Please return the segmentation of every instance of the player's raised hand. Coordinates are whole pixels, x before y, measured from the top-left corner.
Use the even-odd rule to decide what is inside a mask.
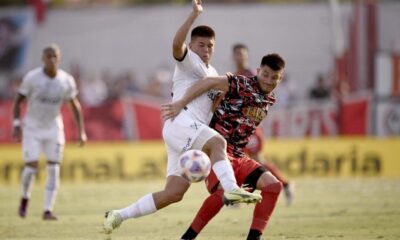
[[[193,13],[194,12],[198,14],[201,14],[203,12],[202,1],[200,0],[192,0]]]
[[[161,107],[161,111],[163,120],[165,121],[169,119],[174,120],[174,119],[184,107],[183,103],[181,101],[178,101],[174,102],[166,104],[162,104]]]

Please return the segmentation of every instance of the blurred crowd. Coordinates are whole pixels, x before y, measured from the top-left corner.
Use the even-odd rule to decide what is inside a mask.
[[[89,107],[96,107],[120,98],[127,98],[147,95],[163,101],[169,100],[171,94],[173,69],[162,67],[156,69],[147,76],[146,79],[138,79],[137,74],[131,70],[127,70],[117,73],[113,73],[107,69],[97,72],[90,72],[86,70],[78,63],[72,63],[67,71],[71,73],[75,79],[80,93],[80,99],[82,104]],[[275,91],[277,98],[276,108],[290,108],[299,100],[325,101],[333,98],[338,99],[345,95],[349,92],[349,87],[342,82],[341,86],[336,86],[330,75],[320,73],[315,77],[314,85],[310,87],[308,93],[302,93],[296,90],[296,82],[291,79],[290,73],[286,73],[284,78],[281,83]],[[22,75],[14,75],[8,81],[4,81],[0,89],[0,100],[10,100],[14,98],[22,79]]]
[[[104,69],[99,72],[89,72],[82,67],[79,63],[72,63],[69,69],[65,69],[75,78],[80,94],[80,99],[82,104],[89,107],[96,107],[102,105],[108,101],[112,101],[121,98],[125,98],[146,95],[163,100],[169,99],[172,86],[172,69],[163,68],[163,67],[156,69],[150,73],[145,81],[139,81],[135,72],[130,70],[117,73],[112,73],[109,69]],[[3,81],[4,86],[0,86],[0,100],[10,100],[14,98],[20,84],[23,76],[19,75],[16,75],[11,77],[8,81]]]
[[[129,70],[113,74],[108,69],[104,69],[100,72],[88,73],[77,63],[71,64],[70,72],[74,77],[80,91],[80,97],[83,104],[90,107],[98,106],[108,101],[121,98],[132,97],[140,95],[149,95],[156,98],[165,99],[170,96],[170,90],[172,87],[172,70],[165,68],[159,68],[150,73],[145,81],[141,81],[137,78],[137,74],[133,71]]]

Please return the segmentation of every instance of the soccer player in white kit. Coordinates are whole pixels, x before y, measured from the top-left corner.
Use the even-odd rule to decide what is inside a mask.
[[[23,158],[25,163],[21,178],[22,184],[22,196],[19,211],[19,216],[23,218],[26,216],[28,204],[35,176],[37,172],[39,156],[43,151],[47,160],[47,176],[44,200],[44,207],[43,220],[58,220],[52,211],[55,202],[59,183],[59,175],[65,141],[62,119],[60,109],[64,101],[69,102],[77,124],[79,132],[79,143],[82,147],[87,139],[84,127],[80,104],[77,98],[78,93],[74,79],[70,74],[58,68],[60,61],[61,55],[59,47],[54,44],[44,48],[42,58],[44,66],[32,70],[26,74],[19,88],[17,96],[14,103],[13,114],[13,135],[18,141],[22,139]],[[23,129],[20,119],[20,110],[21,104],[25,99],[27,102],[27,111],[24,120]]]
[[[116,228],[120,226],[123,221],[132,218],[136,218],[153,213],[169,205],[180,201],[190,186],[189,182],[182,177],[178,161],[181,154],[190,149],[200,149],[207,153],[210,157],[213,169],[221,183],[224,190],[224,199],[226,203],[235,202],[255,203],[261,200],[261,195],[257,193],[249,193],[237,185],[232,167],[227,157],[226,149],[227,145],[224,138],[208,126],[212,116],[211,108],[212,104],[211,93],[205,93],[192,101],[185,108],[173,121],[168,120],[164,123],[163,136],[166,146],[168,155],[167,172],[167,180],[164,190],[146,195],[126,208],[107,212],[103,227],[106,233],[110,233]],[[191,40],[188,46],[184,43],[187,35],[196,18],[200,15],[203,9],[200,0],[193,0],[193,11],[177,32],[173,41],[173,57],[177,60],[173,80],[173,100],[181,99],[188,88],[206,76],[218,76],[217,72],[209,63],[213,53],[215,44],[215,33],[209,26],[198,26],[191,31]]]

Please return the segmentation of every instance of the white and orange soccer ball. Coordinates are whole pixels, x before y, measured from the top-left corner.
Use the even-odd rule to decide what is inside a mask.
[[[199,150],[188,150],[180,156],[179,160],[179,164],[182,170],[182,176],[189,180],[191,182],[198,182],[204,180],[209,174],[211,170],[211,163],[209,157],[203,151]]]

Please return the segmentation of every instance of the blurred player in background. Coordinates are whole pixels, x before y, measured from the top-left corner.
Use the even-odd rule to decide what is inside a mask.
[[[278,180],[282,182],[287,205],[291,205],[293,198],[293,189],[291,185],[286,179],[276,166],[262,157],[263,141],[264,136],[261,127],[258,127],[253,135],[249,138],[248,143],[245,149],[246,154],[251,158],[263,164]],[[232,46],[233,60],[236,68],[235,75],[243,75],[250,78],[254,76],[255,74],[249,66],[249,52],[248,48],[245,44],[239,43]]]
[[[282,79],[285,65],[284,60],[277,54],[268,54],[263,57],[256,76],[249,78],[242,75],[235,76],[230,74],[220,77],[209,77],[197,83],[189,89],[182,99],[176,101],[164,109],[163,117],[174,117],[191,100],[210,89],[217,89],[223,91],[225,95],[213,115],[210,125],[226,139],[229,158],[233,167],[238,185],[244,185],[251,192],[257,189],[261,191],[262,201],[256,204],[253,215],[253,219],[247,239],[252,240],[259,240],[275,207],[279,195],[283,184],[277,179],[258,162],[246,156],[244,151],[249,139],[263,119],[267,116],[269,107],[275,103],[275,96],[272,92]],[[220,211],[224,204],[222,196],[223,192],[213,170],[206,180],[208,190],[211,194],[204,202],[191,225],[181,239],[186,240],[195,239],[204,226]]]
[[[243,75],[247,77],[252,77],[256,75],[256,74],[249,66],[249,51],[247,46],[241,43],[237,43],[239,44],[235,44],[232,48],[233,55],[233,59],[236,69],[234,74],[237,75]]]
[[[169,120],[165,121],[163,129],[163,136],[166,146],[168,155],[167,170],[167,182],[164,190],[146,195],[126,208],[107,212],[103,227],[106,233],[110,233],[124,221],[130,218],[136,218],[153,213],[173,203],[180,201],[190,186],[189,182],[182,177],[179,165],[179,158],[182,153],[190,149],[199,149],[209,154],[213,169],[224,190],[223,197],[227,203],[240,202],[254,203],[261,200],[261,196],[257,193],[249,193],[237,185],[234,173],[226,152],[226,141],[220,134],[208,126],[212,116],[211,108],[212,104],[211,93],[204,93],[203,95],[185,105],[185,110],[180,113],[174,121]],[[203,11],[201,1],[193,0],[192,4],[193,8],[192,12],[177,32],[173,41],[172,51],[176,64],[173,80],[173,100],[181,99],[187,89],[206,76],[217,76],[217,71],[209,64],[214,51],[215,41],[215,33],[209,26],[198,26],[191,31],[191,40],[188,47],[185,43],[186,36],[195,20]]]
[[[56,216],[52,212],[56,197],[59,185],[59,175],[65,141],[62,118],[60,111],[62,105],[64,101],[68,101],[71,107],[78,127],[79,135],[79,143],[82,147],[87,140],[80,104],[77,98],[78,93],[74,79],[70,74],[58,68],[61,57],[61,53],[58,45],[51,45],[43,49],[42,60],[45,66],[34,69],[27,73],[23,79],[14,103],[13,114],[13,137],[18,141],[22,139],[23,158],[25,163],[21,178],[22,184],[22,197],[19,209],[19,216],[23,218],[26,216],[28,204],[35,176],[38,170],[38,162],[41,152],[44,152],[47,160],[47,177],[45,194],[44,199],[44,207],[43,220],[57,220]],[[23,128],[20,120],[21,104],[26,100],[27,102],[27,111],[24,120]]]

